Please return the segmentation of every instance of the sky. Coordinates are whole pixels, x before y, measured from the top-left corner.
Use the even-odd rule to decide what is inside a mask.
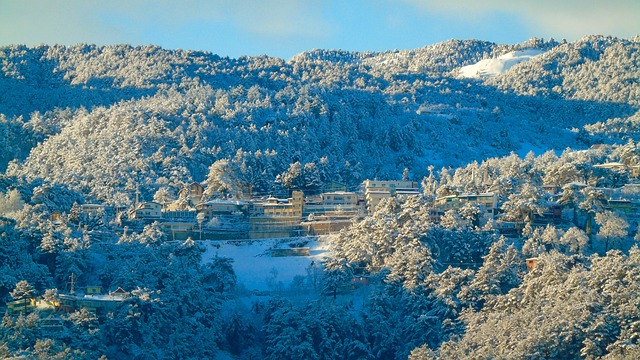
[[[0,0],[0,46],[15,44],[37,45],[42,44],[74,45],[80,43],[103,45],[113,44],[156,45],[169,49],[202,50],[229,57],[265,55],[288,59],[297,54],[314,49],[339,49],[351,51],[379,51],[417,48],[452,39],[477,39],[510,44],[523,42],[533,37],[572,41],[593,34],[630,38],[640,34],[640,0],[264,0]]]

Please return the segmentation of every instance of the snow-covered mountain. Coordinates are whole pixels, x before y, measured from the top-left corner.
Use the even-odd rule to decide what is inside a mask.
[[[288,173],[307,191],[313,191],[332,180],[354,186],[367,178],[399,178],[406,167],[417,180],[426,174],[428,166],[453,166],[517,151],[576,148],[633,137],[632,133],[604,131],[598,123],[633,121],[639,105],[637,76],[639,45],[638,41],[594,36],[568,44],[534,39],[523,44],[503,45],[473,40],[445,42],[414,50],[373,53],[315,50],[298,55],[288,61],[263,56],[232,59],[196,51],[167,50],[157,47],[105,46],[13,46],[0,49],[0,88],[0,125],[5,136],[0,141],[0,169],[8,168],[8,174],[65,185],[97,200],[127,198],[134,183],[144,183],[143,194],[147,196],[166,185],[177,191],[185,181],[203,181],[210,165],[221,160],[228,161],[237,180],[261,193],[272,192],[277,175]],[[485,74],[480,79],[458,77],[461,68],[463,74]]]
[[[640,163],[639,41],[593,36],[570,43],[533,39],[523,44],[504,45],[472,40],[453,40],[413,50],[369,53],[313,49],[288,60],[265,57],[231,59],[196,51],[173,51],[151,46],[15,46],[0,48],[0,257],[0,358],[149,359],[358,359],[571,358],[639,359],[640,267],[637,170]],[[391,197],[377,205],[376,212],[317,242],[304,238],[233,242],[176,241],[172,222],[125,219],[134,199],[158,201],[189,209],[191,181],[205,182],[204,196],[225,196],[241,188],[263,196],[301,188],[307,195],[340,181],[352,189],[365,178],[396,179],[403,175],[422,184],[423,196]],[[291,246],[308,248],[310,257],[290,259],[270,257]],[[103,304],[94,293],[117,289],[118,299]],[[487,194],[492,203],[473,204],[474,194]],[[458,77],[461,67],[471,72],[494,76]],[[215,217],[207,223],[238,224]]]

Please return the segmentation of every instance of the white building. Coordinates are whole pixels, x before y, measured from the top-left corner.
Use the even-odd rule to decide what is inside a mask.
[[[131,210],[129,213],[129,219],[148,220],[158,220],[162,218],[162,204],[155,202],[145,202],[137,205],[135,209]]]
[[[412,196],[420,194],[418,183],[411,181],[391,181],[369,180],[365,180],[363,183],[368,214],[373,214],[377,206],[383,199],[398,196]]]

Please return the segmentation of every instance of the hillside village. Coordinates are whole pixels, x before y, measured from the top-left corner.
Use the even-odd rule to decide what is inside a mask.
[[[534,39],[522,44],[505,45],[475,40],[453,40],[415,50],[359,53],[335,50],[311,50],[287,61],[265,56],[231,59],[200,51],[168,50],[152,46],[8,46],[0,50],[0,129],[0,273],[0,358],[92,359],[259,358],[278,360],[293,358],[325,359],[598,358],[640,358],[640,177],[640,118],[637,75],[640,40],[590,36],[572,42]],[[517,58],[519,63],[493,71],[495,66]]]
[[[594,194],[602,202],[598,212],[609,211],[625,220],[630,231],[637,232],[640,215],[640,186],[638,166],[628,166],[620,162],[603,162],[591,166],[600,172],[599,182],[604,183],[621,176],[627,180],[618,187],[594,187],[586,183],[594,179],[574,178],[563,184],[544,184],[536,189],[538,206],[522,205],[514,215],[509,213],[508,201],[500,200],[499,192],[459,192],[450,187],[433,188],[433,184],[426,177],[421,183],[405,180],[366,180],[354,191],[348,191],[342,184],[330,184],[331,191],[305,196],[301,190],[293,190],[290,197],[284,199],[274,197],[233,199],[223,198],[206,199],[206,184],[193,182],[184,187],[177,200],[164,202],[138,201],[130,208],[117,209],[101,204],[74,204],[68,213],[53,212],[50,217],[51,225],[75,224],[97,244],[105,231],[120,232],[124,237],[147,231],[149,225],[162,229],[165,244],[179,244],[202,240],[240,240],[247,243],[274,238],[297,238],[336,233],[368,217],[376,216],[376,210],[393,199],[405,201],[413,197],[423,199],[429,222],[435,224],[446,221],[456,216],[469,216],[469,224],[486,232],[493,229],[507,238],[518,239],[532,229],[548,229],[549,225],[564,227],[571,223],[585,230],[588,237],[596,237],[592,229],[594,217],[574,206]],[[15,318],[32,313],[49,314],[39,322],[42,333],[55,338],[65,330],[65,315],[81,312],[104,319],[125,304],[149,296],[147,292],[136,289],[125,290],[121,287],[112,285],[108,287],[85,282],[74,290],[75,273],[71,273],[67,290],[51,291],[41,297],[32,296],[33,290],[29,284],[18,284],[12,294],[23,293],[23,297],[6,303],[6,315]],[[362,272],[353,277],[351,285],[340,285],[341,292],[349,293],[362,286],[369,286],[369,276]],[[308,249],[300,253],[295,249],[272,249],[272,256],[309,256]],[[531,272],[535,270],[538,257],[521,259],[521,265]],[[341,235],[349,239],[351,229]],[[567,201],[570,194],[575,197],[571,202]]]
[[[354,191],[346,191],[346,186],[339,184],[330,184],[334,191],[323,192],[313,195],[305,195],[301,190],[293,190],[288,198],[265,197],[225,198],[207,199],[203,196],[206,184],[191,182],[178,195],[179,199],[162,203],[155,201],[137,201],[132,207],[117,209],[103,204],[74,204],[75,209],[70,209],[70,213],[80,211],[83,219],[114,225],[114,229],[121,232],[140,231],[146,225],[157,222],[165,234],[167,240],[204,239],[254,239],[320,235],[338,232],[353,222],[373,214],[381,201],[394,197],[424,196],[427,192],[418,182],[405,180],[366,180]],[[478,210],[474,223],[481,228],[488,224],[508,236],[518,235],[527,221],[534,225],[559,224],[564,220],[570,221],[573,214],[562,202],[565,187],[578,194],[590,186],[579,178],[565,184],[539,185],[541,207],[533,214],[523,214],[520,218],[505,220],[504,203],[495,192],[472,193],[453,191],[449,194],[432,197],[431,220],[437,223],[447,210],[460,209],[466,204],[474,205]],[[593,165],[615,176],[623,172],[629,174],[630,182],[615,188],[592,188],[602,193],[605,209],[622,214],[630,221],[635,222],[640,214],[640,197],[639,166],[628,166],[616,161]],[[55,222],[68,218],[68,214],[54,213],[50,219]],[[586,227],[584,218],[580,226]]]

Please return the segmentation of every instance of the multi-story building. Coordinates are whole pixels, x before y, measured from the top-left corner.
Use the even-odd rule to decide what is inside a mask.
[[[357,194],[353,192],[338,191],[336,192],[323,193],[312,199],[307,199],[304,205],[303,214],[306,217],[310,215],[316,216],[351,217],[359,216],[362,211],[362,204],[361,197]]]
[[[300,222],[303,212],[303,191],[293,191],[291,199],[278,199],[274,197],[269,197],[263,202],[258,202],[250,204],[249,209],[249,219],[250,223],[249,230],[249,238],[256,238],[281,237],[287,237],[300,232]]]
[[[439,197],[435,199],[435,204],[441,209],[445,211],[451,209],[457,209],[467,203],[477,204],[482,211],[493,216],[497,209],[497,197],[495,193],[483,193],[479,194],[462,194]]]
[[[367,210],[369,214],[373,214],[377,206],[383,199],[398,196],[411,196],[420,194],[418,184],[417,182],[409,181],[391,181],[367,180],[363,182]]]
[[[204,213],[205,219],[209,220],[215,217],[226,216],[243,216],[248,212],[249,204],[244,201],[235,201],[231,200],[215,199],[195,205],[198,213]]]
[[[498,209],[497,196],[495,193],[481,193],[479,194],[466,194],[450,195],[436,198],[435,203],[436,207],[443,212],[452,209],[458,209],[467,203],[477,204],[481,212],[478,219],[481,225],[486,223],[494,218]]]
[[[250,209],[251,217],[281,218],[285,217],[298,218],[298,219],[302,218],[303,208],[303,191],[293,191],[292,198],[286,199],[280,199],[273,197],[266,198],[266,201],[253,203]]]
[[[155,202],[144,202],[137,205],[134,209],[129,212],[129,219],[136,220],[158,220],[162,218],[162,204]]]

